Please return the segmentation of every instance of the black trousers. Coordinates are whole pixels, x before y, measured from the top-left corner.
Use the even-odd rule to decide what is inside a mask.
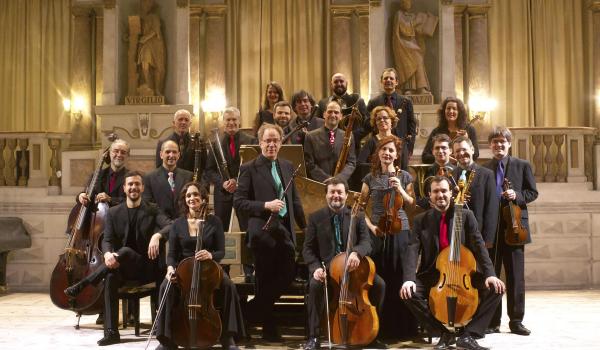
[[[222,339],[231,336],[236,338],[241,337],[245,337],[245,331],[239,298],[235,285],[228,276],[224,272],[220,286],[215,292],[214,296],[215,300],[215,306],[219,307],[222,325]],[[165,278],[160,286],[159,301],[162,301],[165,297],[163,309],[156,321],[156,336],[160,343],[168,347],[174,347],[172,340],[173,327],[177,326],[171,316],[174,308],[179,306],[183,302],[179,288],[177,284],[172,284],[165,298],[167,282]]]
[[[325,287],[323,282],[318,281],[311,276],[309,281],[308,292],[308,300],[306,301],[308,321],[309,330],[308,331],[309,338],[319,337],[320,335],[321,318],[324,313],[325,304],[324,300],[325,292]],[[369,298],[377,310],[379,316],[383,308],[386,286],[384,281],[380,276],[376,274],[374,280],[373,285],[369,291]],[[331,308],[332,296],[331,283],[328,283],[328,290],[330,306]]]
[[[503,233],[499,233],[497,247],[489,250],[490,256],[494,264],[496,275],[499,276],[503,265],[504,266],[506,278],[507,312],[511,323],[516,322],[522,322],[525,310],[525,287],[524,264],[524,246],[514,246],[506,245]],[[497,308],[490,323],[490,327],[495,327],[500,326],[502,311],[502,303],[500,303]],[[503,228],[500,232],[504,232]]]
[[[128,281],[136,282],[142,285],[147,283],[160,281],[160,271],[157,259],[154,261],[149,260],[146,255],[141,255],[134,250],[128,247],[122,247],[116,252],[118,255],[117,260],[119,263],[119,267],[115,269],[110,269],[104,264],[93,273],[87,277],[86,282],[96,284],[105,278],[104,291],[104,327],[105,331],[109,329],[114,330],[118,329],[119,306],[118,293],[118,288]]]
[[[411,299],[403,300],[412,313],[427,330],[434,336],[438,336],[442,333],[447,331],[446,327],[431,314],[428,303],[429,292],[432,286],[437,282],[432,279],[424,280],[417,279],[416,284],[416,290]],[[472,319],[464,328],[465,334],[483,337],[495,310],[497,306],[501,301],[502,295],[487,289],[483,284],[482,278],[472,278],[473,286],[479,290],[479,305]]]
[[[214,194],[214,207],[215,215],[221,219],[223,226],[224,231],[228,233],[230,223],[233,205],[233,196],[228,193],[224,193],[224,190],[221,188],[216,188],[217,185],[215,185]]]
[[[296,270],[295,261],[295,249],[291,239],[291,233],[280,223],[275,230],[280,231],[274,233],[278,238],[274,247],[256,246],[252,248],[254,254],[255,264],[255,275],[256,281],[255,288],[256,292],[255,299],[251,302],[250,310],[257,320],[263,322],[263,329],[271,330],[275,328],[276,322],[273,315],[275,302],[285,291],[294,279]]]

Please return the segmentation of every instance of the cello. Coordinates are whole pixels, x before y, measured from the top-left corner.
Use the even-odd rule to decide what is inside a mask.
[[[361,258],[359,266],[351,273],[348,269],[348,259],[353,249],[353,237],[356,227],[359,213],[362,203],[361,198],[358,198],[353,205],[345,252],[340,253],[333,258],[330,264],[330,274],[333,299],[338,303],[333,303],[328,316],[331,327],[331,338],[335,344],[354,346],[362,346],[370,344],[377,336],[379,329],[379,321],[376,309],[370,302],[368,296],[368,291],[372,287],[375,276],[375,265],[371,258],[366,256]]]
[[[218,264],[212,260],[199,261],[193,256],[184,259],[180,262],[175,272],[176,279],[181,293],[179,305],[172,312],[172,324],[177,325],[173,330],[173,341],[179,346],[186,348],[196,347],[207,348],[217,343],[221,337],[222,326],[219,312],[214,308],[213,298],[214,292],[220,285],[223,276],[222,271]],[[209,204],[204,203],[200,210],[200,217],[196,239],[196,252],[203,250],[203,231]]]
[[[527,242],[528,230],[521,225],[521,208],[513,201],[508,201],[508,204],[502,208],[502,218],[505,223],[505,233],[504,231],[505,244],[513,246],[523,245]],[[511,184],[507,178],[505,178],[503,184],[503,190],[506,191],[511,189]]]
[[[96,314],[102,311],[103,305],[103,298],[104,282],[95,285],[89,284],[74,298],[67,296],[63,291],[68,287],[80,281],[92,273],[103,264],[103,256],[99,246],[104,226],[104,221],[108,211],[108,203],[98,203],[96,212],[90,209],[91,203],[86,206],[78,202],[71,211],[68,221],[68,228],[69,236],[65,247],[52,273],[50,283],[50,296],[53,304],[62,309],[76,311],[78,318],[83,314]],[[91,198],[101,170],[105,162],[110,163],[110,145],[102,154],[96,165],[95,170],[84,192]],[[118,138],[115,134],[110,134],[109,139],[112,143]]]
[[[402,222],[398,214],[399,210],[403,209],[404,201],[401,194],[393,189],[384,195],[383,202],[385,210],[384,214],[380,216],[376,231],[377,236],[390,235],[398,233],[402,230]],[[396,171],[392,176],[397,177],[400,171],[400,167],[396,167]]]
[[[471,251],[461,244],[461,237],[463,233],[463,204],[473,176],[472,171],[467,181],[462,175],[458,182],[459,192],[455,199],[454,206],[453,228],[449,246],[445,248],[439,253],[436,263],[436,267],[440,273],[440,278],[437,284],[429,290],[429,306],[434,317],[449,328],[454,328],[464,326],[471,320],[477,309],[479,297],[478,290],[471,284],[471,274],[476,272],[476,261]]]

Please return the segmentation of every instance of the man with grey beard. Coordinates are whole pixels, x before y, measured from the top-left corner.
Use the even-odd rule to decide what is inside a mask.
[[[335,176],[324,181],[327,187],[326,198],[327,206],[315,212],[309,216],[303,250],[304,260],[308,267],[310,277],[308,298],[306,302],[309,328],[308,333],[309,337],[303,349],[311,350],[319,348],[320,322],[324,307],[324,281],[328,274],[322,267],[323,262],[328,271],[331,260],[338,254],[346,251],[346,245],[350,229],[351,210],[345,206],[349,190],[347,182]],[[348,258],[348,265],[349,271],[353,271],[359,266],[361,259],[371,253],[372,247],[368,229],[363,216],[357,216],[356,231],[352,236],[353,246]],[[376,274],[373,286],[369,292],[370,298],[377,307],[378,311],[381,310],[385,289],[385,282],[380,276]]]

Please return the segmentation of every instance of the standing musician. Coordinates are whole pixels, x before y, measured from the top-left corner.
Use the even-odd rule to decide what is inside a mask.
[[[125,198],[125,194],[123,190],[124,175],[127,171],[125,164],[129,155],[130,147],[126,140],[118,139],[110,145],[110,166],[102,170],[96,183],[92,196],[92,202],[97,203],[106,203],[110,206],[114,206],[121,203]],[[85,192],[81,192],[76,199],[77,202],[87,206],[90,201]]]
[[[118,300],[117,293],[118,289],[124,282],[133,281],[141,285],[154,281],[160,282],[161,277],[159,255],[160,241],[168,239],[169,221],[156,205],[141,200],[144,187],[142,174],[136,171],[130,171],[125,176],[124,192],[126,193],[126,201],[109,209],[106,219],[102,248],[104,255],[104,265],[84,279],[65,290],[65,294],[71,297],[75,297],[89,284],[95,285],[105,278],[104,291],[105,318],[104,327],[104,337],[98,341],[98,345],[103,346],[121,342],[118,330]]]
[[[364,218],[370,231],[373,244],[372,256],[379,274],[385,281],[387,289],[381,323],[383,336],[387,337],[410,336],[417,334],[415,323],[410,313],[398,299],[397,292],[402,284],[402,275],[401,256],[405,251],[409,241],[410,227],[409,219],[406,210],[415,206],[415,201],[411,174],[399,168],[402,152],[402,141],[393,135],[380,139],[371,162],[371,172],[364,177],[361,192],[361,198],[370,199],[372,207],[370,217]],[[380,225],[381,220],[387,218],[399,221],[398,229],[385,233]],[[387,194],[388,204],[384,203]],[[394,201],[399,201],[394,205]]]
[[[177,165],[181,155],[179,147],[175,141],[167,140],[161,144],[160,156],[163,164],[146,175],[144,181],[147,188],[143,195],[145,200],[156,203],[165,214],[173,221],[178,215],[178,209],[177,196],[184,184],[192,180],[192,172],[178,167]]]
[[[531,238],[528,220],[527,204],[533,202],[538,196],[535,179],[529,162],[510,156],[509,152],[511,145],[512,135],[509,129],[498,125],[489,134],[488,141],[494,156],[485,166],[495,172],[497,197],[500,204],[500,209],[506,207],[510,201],[514,201],[521,211],[520,223],[527,231],[526,241],[521,245],[506,245],[505,238],[506,225],[502,218],[498,218],[498,228],[494,246],[489,252],[495,264],[496,272],[498,274],[504,265],[508,288],[507,295],[507,310],[510,320],[509,325],[511,332],[520,335],[529,335],[531,331],[522,324],[525,310],[524,245],[531,242]],[[500,304],[490,324],[489,333],[495,333],[499,332],[502,309]],[[513,189],[503,190],[503,184],[505,177],[511,184]]]
[[[468,203],[468,207],[473,213],[478,223],[478,229],[488,248],[492,248],[495,238],[497,225],[498,201],[496,196],[495,187],[494,173],[490,170],[474,162],[474,148],[470,139],[466,136],[460,136],[456,137],[452,144],[453,153],[457,161],[458,166],[455,170],[453,175],[457,183],[463,173],[468,182],[470,175],[474,172],[473,178],[470,182],[470,187]]]
[[[280,101],[275,104],[273,108],[274,114],[273,118],[274,118],[275,123],[283,129],[288,128],[292,117],[292,109],[290,104],[286,101]]]
[[[160,167],[163,162],[161,156],[162,144],[169,140],[174,141],[179,146],[180,156],[177,162],[177,167],[193,172],[194,171],[195,155],[195,151],[191,140],[191,136],[189,132],[192,120],[192,116],[189,111],[183,109],[175,111],[172,124],[174,130],[172,134],[158,142],[156,150],[156,167]],[[206,160],[206,154],[204,151],[201,155],[199,168],[201,172],[205,168]],[[198,178],[201,178],[202,173],[200,173]]]
[[[408,170],[408,166],[409,160],[412,154],[417,133],[417,124],[413,109],[413,105],[411,100],[398,94],[396,91],[398,84],[396,68],[385,68],[381,74],[380,81],[384,92],[368,101],[367,110],[370,114],[377,106],[387,106],[394,112],[397,118],[397,122],[392,131],[392,133],[402,139],[404,143],[401,165],[402,170]],[[373,124],[366,121],[363,125],[366,131],[373,131]]]
[[[249,246],[253,251],[255,259],[256,296],[252,304],[250,314],[259,316],[263,324],[263,339],[276,342],[281,340],[273,314],[275,302],[294,279],[295,271],[295,254],[296,236],[293,225],[295,221],[302,230],[306,227],[304,214],[299,194],[292,182],[287,193],[284,189],[292,179],[294,169],[291,163],[283,159],[277,159],[284,133],[280,127],[272,124],[265,123],[258,130],[261,153],[257,158],[241,165],[237,191],[233,194],[235,211],[248,213],[248,227],[247,231]],[[271,216],[273,216],[270,227],[264,227]]]
[[[246,133],[240,131],[240,111],[235,107],[227,107],[223,113],[223,118],[224,134],[220,140],[221,145],[229,173],[230,179],[226,181],[223,179],[219,165],[215,160],[215,156],[221,161],[220,157],[217,150],[217,145],[213,144],[212,150],[217,151],[216,155],[210,155],[207,162],[207,168],[204,174],[204,181],[214,185],[214,207],[215,215],[220,218],[225,231],[229,231],[229,227],[233,203],[233,194],[237,188],[237,179],[239,171],[240,161],[240,156],[239,151],[241,145],[249,145],[258,143],[256,138]]]
[[[344,251],[350,230],[350,209],[345,206],[348,193],[348,185],[344,180],[333,177],[325,181],[327,190],[326,195],[327,206],[315,212],[309,216],[307,229],[303,249],[304,260],[308,266],[310,275],[308,298],[306,303],[308,318],[308,340],[304,346],[304,350],[314,350],[320,347],[319,341],[321,321],[324,309],[324,284],[326,273],[320,264],[324,262],[328,270],[331,261],[336,255]],[[370,254],[372,247],[367,227],[363,218],[359,218],[353,238],[353,250],[350,254],[348,260],[349,271],[352,271],[358,267],[361,258]],[[385,292],[385,283],[379,275],[375,275],[373,286],[369,292],[375,302],[377,309],[381,310]]]
[[[338,160],[344,146],[344,131],[338,128],[340,122],[342,118],[341,105],[335,101],[331,101],[326,105],[326,110],[324,115],[325,123],[323,127],[312,131],[307,134],[304,144],[304,151],[307,170],[310,178],[317,181],[322,182],[333,175]],[[345,165],[340,173],[335,176],[347,181],[355,170],[356,160],[354,142],[354,137],[351,137],[351,143],[348,156]]]
[[[316,102],[311,94],[304,90],[299,90],[292,95],[291,102],[292,107],[296,115],[296,117],[292,119],[288,127],[283,129],[286,135],[303,122],[309,122],[308,126],[296,132],[290,139],[290,143],[303,145],[305,138],[307,132],[318,129],[324,125],[324,119],[312,116],[317,112]]]
[[[448,178],[440,176],[435,176],[431,183],[430,199],[433,207],[427,211],[416,216],[407,251],[403,256],[404,282],[400,291],[400,296],[421,324],[425,326],[431,334],[441,334],[440,340],[434,349],[447,349],[456,342],[457,347],[464,349],[483,350],[488,349],[478,344],[474,337],[482,337],[496,307],[501,301],[502,294],[505,289],[504,283],[495,276],[493,266],[482,238],[478,230],[477,222],[472,212],[464,209],[462,219],[464,236],[460,237],[462,244],[474,254],[478,271],[471,276],[471,281],[478,290],[480,302],[474,315],[457,339],[432,315],[427,301],[431,287],[435,285],[439,278],[439,273],[436,267],[436,260],[440,252],[450,244],[450,237],[453,227],[454,206],[451,206],[451,200],[452,192]]]
[[[431,167],[425,172],[425,179],[430,179],[439,174],[440,169],[444,168],[444,174],[448,174],[453,173],[456,166],[451,163],[451,160],[456,160],[451,155],[452,151],[450,147],[451,141],[448,135],[444,134],[437,134],[432,138],[433,144],[433,153],[435,160]],[[420,193],[417,185],[417,190],[415,191],[417,198],[417,205],[424,209],[429,209],[431,206],[429,200],[429,195],[430,187],[428,181],[424,188],[424,193]]]
[[[169,251],[167,261],[167,273],[160,289],[160,301],[164,298],[168,279],[173,282],[172,288],[169,289],[165,301],[164,307],[157,321],[157,337],[161,345],[156,349],[176,349],[177,345],[172,341],[172,331],[177,325],[171,315],[176,304],[184,302],[178,292],[178,282],[174,274],[179,263],[185,258],[194,256],[197,261],[213,260],[218,262],[225,256],[225,242],[223,226],[219,218],[214,215],[207,215],[201,235],[203,249],[196,252],[196,242],[198,234],[198,224],[200,212],[203,206],[208,205],[208,191],[198,183],[191,182],[184,185],[179,197],[182,216],[175,220],[171,226],[169,236]],[[215,297],[221,304],[220,312],[222,324],[221,344],[224,349],[238,349],[233,338],[245,337],[243,321],[238,295],[235,286],[226,273],[222,273],[222,278]]]

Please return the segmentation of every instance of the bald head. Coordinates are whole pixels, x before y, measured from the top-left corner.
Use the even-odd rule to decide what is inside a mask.
[[[191,124],[192,117],[190,111],[183,109],[179,109],[181,110],[176,111],[173,117],[173,125],[174,131],[180,135],[184,135],[185,133],[189,131]]]
[[[336,73],[332,76],[331,81],[331,88],[334,93],[339,96],[340,96],[344,95],[347,91],[347,81],[345,76],[341,73]]]

